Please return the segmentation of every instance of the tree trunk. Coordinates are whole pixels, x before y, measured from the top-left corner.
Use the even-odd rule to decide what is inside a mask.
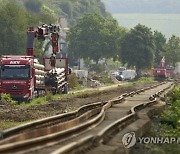
[[[97,66],[98,64],[99,59],[96,59],[95,62]]]
[[[141,71],[140,68],[136,66],[136,71],[138,79],[141,75]]]

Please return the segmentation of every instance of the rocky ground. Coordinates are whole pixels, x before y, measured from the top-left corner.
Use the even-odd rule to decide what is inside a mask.
[[[19,105],[13,105],[7,102],[5,102],[1,100],[0,103],[0,130],[1,130],[26,122],[51,116],[71,111],[73,111],[86,104],[102,101],[106,101],[114,97],[120,96],[121,94],[135,90],[140,89],[146,86],[149,86],[156,83],[153,83],[149,84],[145,84],[147,85],[139,84],[134,84],[130,86],[119,86],[116,88],[110,90],[96,91],[86,94],[72,95],[72,97],[64,98],[57,101],[50,101],[43,105],[28,106],[30,107]]]

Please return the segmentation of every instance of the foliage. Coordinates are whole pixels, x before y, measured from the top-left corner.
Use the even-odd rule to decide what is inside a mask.
[[[17,126],[22,125],[26,123],[31,122],[29,121],[22,122],[14,121],[5,121],[1,120],[0,123],[0,130],[3,130]]]
[[[65,0],[61,0],[58,5],[59,7],[67,18],[69,23],[74,26],[78,18],[83,16],[86,13],[93,13],[91,12],[97,13],[105,17],[110,16],[106,11],[105,8],[104,4],[99,0],[75,0],[77,1],[69,0],[70,1]]]
[[[128,64],[128,66],[134,67],[135,65],[137,74],[139,75],[142,69],[151,68],[153,62],[154,50],[154,44],[153,37],[152,33],[150,29],[143,25],[138,24],[137,26],[136,26],[127,33],[124,37],[121,44],[121,54],[120,52],[122,62]]]
[[[33,106],[41,104],[46,104],[47,103],[46,98],[47,97],[39,97],[37,98],[32,100],[26,104],[27,103],[25,103],[21,105],[28,106]]]
[[[105,8],[102,2],[98,0],[77,0],[75,1],[71,0],[65,1],[67,0],[58,0],[54,1],[44,0],[14,0],[12,3],[7,0],[0,0],[0,29],[1,29],[0,34],[1,35],[0,40],[0,47],[1,49],[0,56],[4,54],[10,54],[19,55],[25,53],[26,43],[26,32],[29,26],[36,26],[40,25],[44,23],[50,24],[51,23],[55,23],[55,18],[59,18],[59,13],[63,16],[65,15],[70,23],[74,24],[77,18],[78,18],[87,12],[94,12],[92,11],[98,12],[102,15],[106,16],[110,15],[105,11]],[[35,55],[40,58],[42,54],[41,47],[42,49],[42,43],[35,43]],[[67,8],[73,14],[68,13],[65,7],[67,6],[60,5],[64,3],[69,3],[67,4],[73,7]],[[65,12],[61,11],[64,10]]]
[[[140,77],[142,78],[138,79],[137,83],[145,84],[148,83],[152,83],[154,81],[153,78],[149,77]]]
[[[72,27],[68,35],[69,49],[71,56],[77,58],[87,58],[91,60],[93,60],[98,64],[99,59],[112,57],[116,54],[119,48],[119,41],[121,37],[121,30],[118,26],[117,22],[113,19],[106,19],[99,15],[94,13],[90,13],[92,14],[87,14],[81,18],[78,22],[76,26]]]
[[[106,12],[104,4],[100,1],[102,0],[52,0],[54,1],[46,0],[13,0],[13,2],[29,11],[33,13],[40,13],[44,8],[47,12],[47,8],[50,15],[53,13],[58,19],[60,15],[61,16],[66,17],[70,25],[74,25],[75,24],[77,19],[82,16],[86,13],[95,12],[105,17],[110,16],[110,14]],[[3,3],[8,1],[8,0],[0,0],[0,3],[3,1]]]
[[[154,64],[155,66],[159,66],[160,61],[162,58],[162,53],[165,52],[166,40],[165,36],[160,32],[156,31],[154,33],[155,50],[155,55]]]
[[[174,35],[168,40],[166,48],[166,53],[164,54],[166,58],[167,63],[170,65],[175,66],[176,63],[179,62],[180,56],[180,37],[174,36]]]
[[[179,137],[180,135],[180,88],[179,86],[175,88],[171,93],[170,97],[171,99],[169,101],[169,105],[165,112],[164,113],[160,118],[161,124],[161,126],[166,136]]]
[[[15,105],[17,103],[11,98],[12,97],[8,94],[5,93],[1,95],[1,99],[8,101],[7,102]]]
[[[4,54],[23,54],[25,49],[25,45],[26,41],[25,36],[26,38],[25,33],[27,29],[28,21],[26,17],[26,12],[22,9],[20,8],[16,5],[12,3],[7,3],[6,5],[1,8],[0,9],[0,30],[1,28],[0,35],[0,43],[1,55]]]
[[[176,86],[173,90],[172,92],[171,90],[170,97],[170,103],[172,103],[176,101],[176,100],[180,100],[180,87],[178,86]]]
[[[39,0],[26,0],[24,6],[25,4],[25,6],[27,10],[32,12],[35,13],[39,13],[42,5],[42,2]]]
[[[100,82],[101,82],[105,84],[113,83],[110,77],[106,75],[105,77],[104,75],[101,79],[100,77]]]
[[[46,94],[45,98],[46,96],[46,101],[49,101],[53,99],[53,93],[52,95],[51,91],[47,91]]]
[[[69,86],[70,89],[79,89],[80,87],[80,83],[79,85],[78,79],[75,73],[72,73],[72,74],[68,76]]]
[[[27,12],[20,7],[13,3],[7,3],[0,8],[0,19],[1,17],[0,25],[0,30],[1,28],[0,35],[1,35],[0,40],[0,48],[1,50],[0,55],[6,54],[7,55],[11,54],[12,55],[18,55],[25,54],[26,44],[26,32],[29,26],[36,26],[40,24],[50,22],[54,23],[54,18],[46,12],[41,12],[38,14],[32,14]],[[43,45],[39,42],[35,42],[35,55],[40,56],[42,52],[41,50],[42,46]]]
[[[95,71],[96,73],[100,73],[105,71],[105,69],[103,65],[101,64],[96,64],[98,65],[94,64],[91,64],[89,67],[89,71]]]

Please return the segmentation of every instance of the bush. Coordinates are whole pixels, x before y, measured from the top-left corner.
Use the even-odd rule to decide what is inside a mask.
[[[171,93],[171,102],[175,102],[176,100],[180,100],[180,87],[179,86],[175,87],[175,88]]]
[[[105,71],[105,69],[103,65],[101,64],[95,65],[97,64],[91,64],[89,70],[91,71],[95,71],[96,73],[100,73]]]
[[[29,1],[25,1],[25,5],[26,9],[34,13],[36,13],[40,12],[40,9],[42,5],[42,2],[39,0],[27,0]]]
[[[149,77],[141,77],[138,81],[138,82],[143,84],[148,83],[149,83],[153,82],[153,78]]]
[[[73,89],[81,87],[80,86],[80,85],[78,81],[78,79],[75,73],[71,73],[73,74],[69,75],[69,88]]]
[[[1,95],[1,99],[3,99],[8,102],[12,104],[16,104],[16,102],[11,98],[12,97],[8,94],[5,93]]]
[[[103,76],[100,80],[100,82],[103,82],[105,84],[109,83],[113,83],[111,79],[107,76]]]
[[[177,87],[172,91],[170,101],[169,99],[170,103],[168,104],[170,104],[167,108],[167,109],[161,117],[160,116],[161,125],[163,129],[166,136],[168,136],[179,137],[180,135],[180,119],[179,121],[180,117],[180,88],[179,86]]]
[[[46,94],[45,98],[47,102],[48,101],[49,101],[53,99],[53,96],[51,91],[47,91]]]

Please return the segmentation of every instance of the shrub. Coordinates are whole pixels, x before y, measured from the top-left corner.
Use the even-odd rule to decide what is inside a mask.
[[[105,69],[103,65],[101,64],[95,65],[97,64],[91,64],[89,70],[91,71],[95,71],[96,73],[100,73],[105,71]]]
[[[171,101],[174,102],[177,100],[180,100],[180,86],[176,86],[178,87],[175,87],[173,91],[171,93]]]
[[[48,101],[49,101],[53,99],[53,96],[51,91],[47,91],[46,94],[45,98],[47,102]]]
[[[12,104],[16,104],[16,102],[11,98],[12,97],[8,94],[5,93],[1,95],[1,99],[3,99],[8,102]]]
[[[179,121],[180,117],[180,88],[179,86],[177,87],[172,91],[169,105],[168,105],[167,109],[161,117],[160,116],[161,125],[164,131],[166,136],[168,136],[179,137],[180,133],[180,119]]]
[[[81,87],[80,86],[80,85],[78,81],[78,79],[75,73],[71,73],[73,74],[69,75],[69,88],[73,89]]]
[[[110,83],[112,83],[112,81],[108,76],[104,76],[99,80],[105,84]]]
[[[140,83],[144,84],[145,83],[149,83],[153,82],[153,78],[149,77],[142,77],[137,81]]]

